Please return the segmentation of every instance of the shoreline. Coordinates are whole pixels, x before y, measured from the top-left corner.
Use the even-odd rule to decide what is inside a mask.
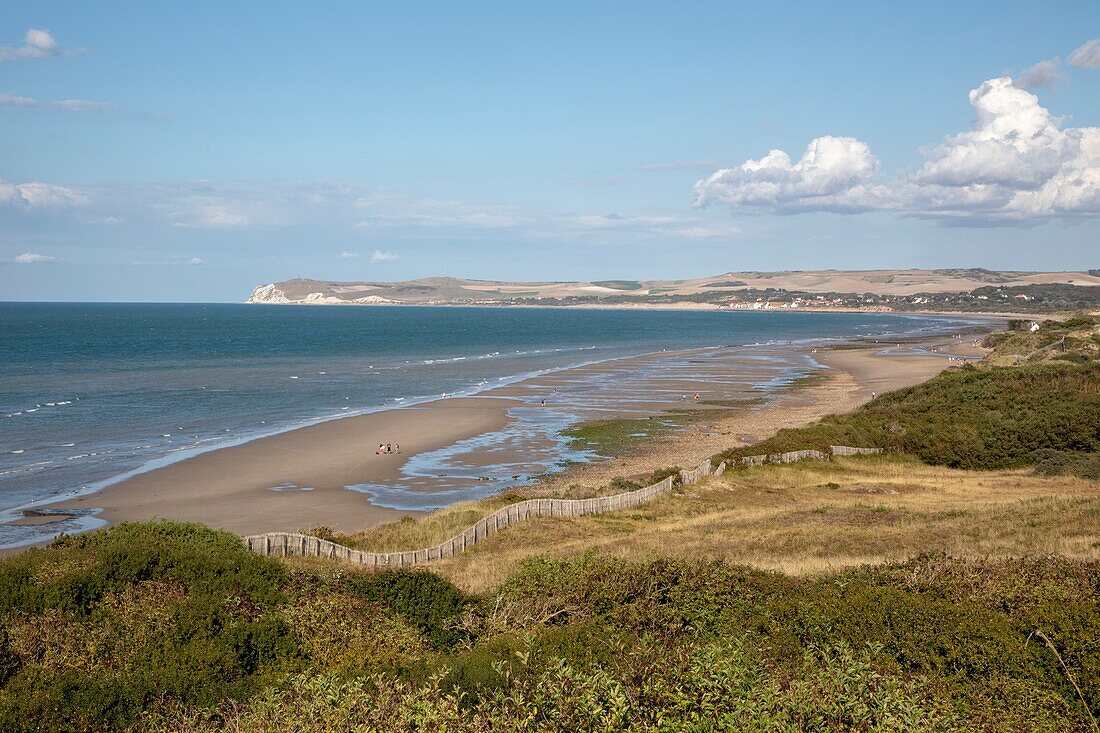
[[[517,399],[517,390],[540,379],[552,382],[579,371],[610,372],[616,363],[699,353],[708,349],[689,349],[604,360],[523,378],[468,396],[426,402],[331,419],[208,451],[128,477],[94,492],[34,504],[34,510],[45,509],[58,517],[28,517],[9,524],[39,525],[63,521],[66,508],[86,514],[91,507],[102,508],[96,515],[99,524],[157,517],[200,522],[239,533],[298,530],[325,524],[341,531],[358,531],[422,511],[390,509],[371,503],[369,495],[344,488],[348,485],[393,482],[408,458],[502,429],[513,420],[506,415],[509,408],[531,403]],[[771,408],[751,407],[714,410],[717,421],[759,418],[761,410],[770,409],[768,422],[784,427],[811,414],[784,393]],[[548,475],[522,489],[555,486],[590,469],[613,465],[617,459],[581,464],[561,473]],[[420,440],[401,440],[406,450],[401,456],[374,456],[374,448],[386,439],[365,438],[363,434],[420,435]],[[902,340],[952,340],[945,332],[935,336],[914,331]],[[812,345],[775,345],[809,357]],[[927,367],[939,361],[920,354],[892,358],[920,360]],[[794,391],[813,395],[817,403],[826,385]],[[694,426],[672,437],[672,441],[690,441]],[[832,366],[840,365],[846,357],[834,356]],[[919,379],[909,381],[921,381],[931,374],[924,368]],[[676,408],[666,404],[656,412]],[[3,551],[20,551],[30,544]],[[835,406],[835,398],[823,401]],[[715,346],[710,349],[739,348]]]
[[[574,466],[567,472],[548,477],[535,486],[521,491],[526,496],[562,496],[581,488],[606,485],[618,478],[639,479],[664,466],[691,467],[734,445],[748,446],[767,438],[782,428],[800,427],[830,414],[851,412],[878,394],[923,382],[952,365],[947,357],[958,356],[972,358],[984,355],[987,350],[944,334],[902,342],[902,353],[887,344],[868,343],[867,348],[847,349],[819,349],[815,356],[823,366],[826,378],[818,382],[783,390],[771,404],[751,405],[739,409],[715,410],[713,416],[663,437],[642,441],[635,450],[597,462]],[[947,346],[932,353],[925,348],[936,344]]]
[[[231,446],[218,448],[130,477],[92,493],[40,505],[38,509],[60,510],[103,509],[97,516],[108,523],[158,517],[198,522],[240,533],[259,531],[289,531],[324,524],[339,530],[394,520],[415,513],[372,505],[367,495],[344,487],[395,479],[404,462],[415,455],[445,447],[466,438],[502,429],[511,420],[506,413],[515,400],[479,396],[447,399],[324,421]],[[400,453],[376,454],[377,445],[393,435],[406,436]]]

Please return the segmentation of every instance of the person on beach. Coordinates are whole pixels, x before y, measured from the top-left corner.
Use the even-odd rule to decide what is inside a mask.
[[[380,455],[384,453],[385,451],[385,445],[383,444],[379,444],[377,451],[376,449],[376,454]]]

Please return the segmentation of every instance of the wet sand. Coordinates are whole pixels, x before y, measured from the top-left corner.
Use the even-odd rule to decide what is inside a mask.
[[[393,520],[409,514],[372,505],[367,495],[344,488],[349,485],[386,481],[397,478],[401,464],[416,453],[437,449],[469,437],[500,429],[509,421],[505,410],[515,402],[504,398],[473,397],[441,400],[421,405],[337,419],[201,454],[133,477],[95,493],[50,505],[50,509],[103,507],[100,517],[110,523],[156,517],[198,522],[243,534],[271,531],[293,531],[324,524],[345,532]],[[376,455],[379,443],[399,441],[401,454]]]

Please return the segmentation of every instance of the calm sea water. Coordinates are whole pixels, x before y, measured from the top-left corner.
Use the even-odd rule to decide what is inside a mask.
[[[320,420],[494,387],[533,373],[636,354],[704,346],[816,340],[949,328],[957,319],[886,314],[614,311],[537,309],[252,306],[220,304],[7,304],[0,304],[0,512],[69,492],[103,486],[122,474],[204,450]]]

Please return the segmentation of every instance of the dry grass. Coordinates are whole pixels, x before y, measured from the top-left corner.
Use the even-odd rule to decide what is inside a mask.
[[[482,592],[500,583],[527,558],[538,555],[565,557],[591,551],[635,559],[666,557],[719,559],[799,575],[824,573],[861,564],[903,560],[923,552],[942,551],[958,557],[1017,556],[1053,553],[1079,558],[1100,559],[1100,483],[1071,477],[1041,477],[1022,471],[972,472],[927,466],[905,458],[881,457],[769,466],[732,472],[634,510],[589,517],[533,520],[504,530],[464,554],[429,566],[464,589]]]
[[[336,533],[326,527],[316,527],[305,532],[357,549],[375,552],[403,551],[435,546],[461,533],[480,519],[507,505],[532,498],[556,498],[579,499],[616,494],[628,489],[613,485],[592,487],[574,484],[551,491],[539,486],[518,489],[477,501],[458,503],[435,511],[420,518],[406,517],[398,521],[376,526],[360,532],[347,534]]]

